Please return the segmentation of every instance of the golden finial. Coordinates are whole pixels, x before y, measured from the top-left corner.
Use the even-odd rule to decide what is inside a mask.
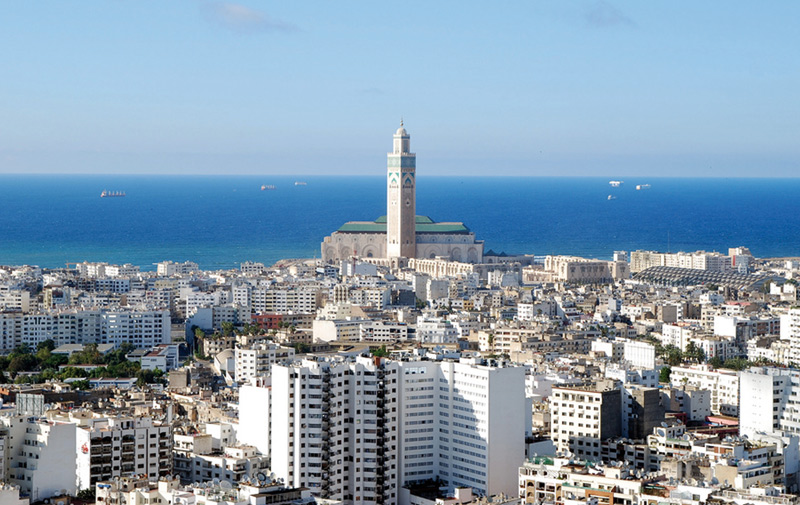
[[[401,115],[401,121],[400,123],[401,129],[404,125],[403,118]]]

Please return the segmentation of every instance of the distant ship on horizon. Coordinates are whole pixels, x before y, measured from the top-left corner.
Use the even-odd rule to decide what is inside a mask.
[[[612,195],[608,195],[607,200],[613,200],[617,199],[617,197]]]
[[[307,184],[306,182],[302,181],[297,181],[293,184],[296,186],[306,186]]]
[[[638,185],[636,186],[636,190],[646,190],[651,188],[651,185],[649,184],[641,184],[643,185]]]
[[[622,185],[625,182],[623,181],[611,180],[613,181],[609,181],[610,186],[614,187],[618,187]]]
[[[102,198],[111,197],[123,197],[127,194],[123,191],[113,191],[103,190],[101,193],[100,197]]]
[[[277,186],[273,185],[262,185],[261,187],[261,191],[270,190],[275,190]]]

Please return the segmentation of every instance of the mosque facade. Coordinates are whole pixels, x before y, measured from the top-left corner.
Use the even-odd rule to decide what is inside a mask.
[[[437,222],[426,216],[416,215],[416,155],[410,152],[410,136],[402,124],[393,137],[393,149],[387,156],[387,214],[373,221],[349,221],[323,240],[321,247],[322,260],[326,262],[333,262],[353,257],[396,258],[415,258],[419,259],[440,258],[469,263],[482,263],[484,253],[484,242],[475,239],[475,234],[461,222]]]

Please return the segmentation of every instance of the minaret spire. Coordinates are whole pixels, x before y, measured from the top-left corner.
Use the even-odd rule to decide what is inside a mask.
[[[416,216],[415,177],[416,155],[410,152],[410,136],[405,129],[402,116],[400,126],[393,136],[393,150],[387,156],[387,258],[403,257],[412,258],[416,257]]]

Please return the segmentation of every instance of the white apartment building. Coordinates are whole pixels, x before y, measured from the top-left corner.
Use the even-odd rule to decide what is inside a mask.
[[[271,381],[266,378],[258,378],[240,387],[239,392],[239,424],[237,434],[237,439],[240,443],[253,446],[262,454],[267,456],[271,455],[270,442],[271,420]]]
[[[456,343],[459,337],[459,332],[450,321],[442,318],[425,318],[417,321],[416,330],[416,340],[421,343],[430,344],[449,344]]]
[[[742,353],[737,345],[735,337],[712,335],[698,335],[689,339],[697,347],[703,350],[705,357],[708,359],[716,357],[723,361],[740,356]]]
[[[741,401],[740,434],[756,439],[776,442],[779,452],[785,456],[786,485],[790,490],[797,489],[800,469],[800,402],[797,398],[800,393],[800,371],[789,369],[762,367],[752,367],[740,373]]]
[[[259,275],[263,273],[266,268],[264,264],[259,262],[246,261],[240,264],[240,270],[243,274],[248,275]]]
[[[735,371],[722,369],[716,370],[708,365],[698,365],[689,367],[672,367],[670,381],[673,387],[679,387],[686,384],[711,391],[711,409],[713,413],[734,416],[738,416],[740,404],[739,395],[739,373]]]
[[[171,342],[169,310],[137,310],[115,309],[87,310],[69,309],[64,311],[38,314],[0,313],[0,345],[5,349],[11,349],[24,343],[34,348],[41,342],[48,339],[54,340],[56,345],[93,343],[118,345],[127,342],[137,347],[150,347]]]
[[[122,265],[106,265],[104,274],[109,277],[133,277],[139,274],[141,268],[137,265],[133,265],[129,263]]]
[[[175,275],[185,275],[199,270],[198,264],[193,262],[187,261],[182,263],[178,263],[171,261],[166,261],[155,264],[157,265],[157,275],[163,277],[171,277]]]
[[[800,363],[800,309],[796,308],[792,308],[787,313],[780,316],[780,339],[788,344],[790,350],[788,360]]]
[[[631,340],[626,340],[624,344],[623,359],[635,367],[639,367],[647,369],[654,369],[656,365],[656,359],[655,346],[647,342]]]
[[[481,494],[513,493],[516,485],[513,470],[524,457],[524,435],[530,424],[530,414],[524,406],[524,368],[499,368],[467,363],[420,361],[403,362],[381,361],[361,357],[352,362],[338,363],[305,361],[291,366],[275,365],[272,372],[271,459],[273,468],[289,485],[309,487],[315,495],[343,500],[347,503],[398,503],[400,486],[438,477],[451,489],[457,486],[471,487]]]
[[[249,381],[253,378],[268,375],[273,365],[293,358],[295,354],[295,349],[290,347],[283,347],[276,344],[256,344],[246,348],[237,348],[234,350],[235,370],[235,380],[241,384]]]
[[[0,311],[9,311],[27,313],[30,309],[30,293],[26,290],[9,290],[5,291],[0,291]]]
[[[164,373],[179,367],[179,344],[163,344],[155,347],[139,358],[142,370],[162,370]]]
[[[94,291],[99,292],[124,293],[129,293],[131,290],[131,279],[127,278],[105,277],[95,279],[94,284]]]
[[[252,286],[248,284],[240,284],[232,287],[231,292],[232,302],[237,305],[245,308],[249,311],[251,308],[251,298]]]
[[[76,427],[76,444],[73,448],[73,460],[77,449],[77,480],[79,489],[93,487],[99,481],[128,475],[143,474],[153,479],[172,474],[172,429],[169,424],[156,421],[148,417],[96,417],[79,413],[74,415],[70,414],[60,417],[66,422],[74,423]]]
[[[602,440],[621,435],[621,421],[622,405],[621,390],[617,388],[575,387],[554,387],[550,399],[551,423],[551,438],[558,452],[570,451],[579,457],[596,460],[600,459]]]
[[[268,313],[287,313],[288,312],[314,314],[321,304],[322,295],[322,288],[302,286],[303,287],[279,288],[256,288],[251,291],[251,307],[252,311],[259,314]]]
[[[651,267],[663,266],[703,270],[718,272],[726,272],[731,270],[731,258],[720,253],[714,252],[699,251],[692,253],[679,252],[677,253],[661,253],[653,251],[640,251],[639,250],[631,252],[630,264],[632,273],[636,273]]]
[[[661,341],[663,345],[672,345],[683,351],[685,351],[688,344],[693,338],[697,332],[703,330],[698,326],[692,325],[685,323],[678,324],[664,324],[662,327],[662,336]]]
[[[380,342],[389,343],[397,341],[403,342],[408,340],[408,325],[404,323],[382,320],[366,321],[360,325],[360,340],[367,342]]]
[[[326,342],[337,341],[360,341],[361,327],[367,320],[361,319],[348,319],[326,320],[315,319],[312,324],[312,333],[315,340]]]
[[[383,310],[387,308],[391,302],[391,288],[387,287],[373,287],[367,288],[353,289],[349,290],[348,298],[351,303],[361,306],[367,306]]]
[[[0,422],[8,431],[5,450],[6,480],[13,485],[17,485],[21,491],[29,496],[34,501],[44,500],[51,497],[61,495],[63,490],[73,495],[78,491],[76,452],[76,428],[74,424],[27,416],[0,417]]]
[[[208,434],[185,435],[175,434],[173,451],[174,473],[185,483],[209,482],[215,479],[236,482],[260,472],[268,472],[268,457],[259,453],[254,447],[245,445],[230,446],[215,450],[212,445],[212,436]]]

